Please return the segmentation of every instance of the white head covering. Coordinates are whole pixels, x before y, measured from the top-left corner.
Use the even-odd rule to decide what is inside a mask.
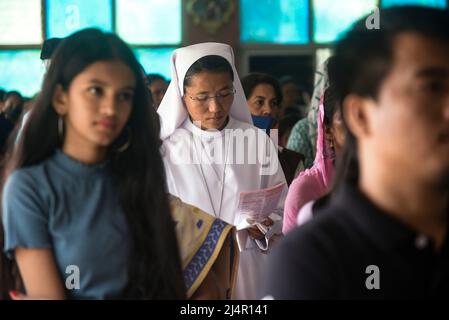
[[[234,80],[233,84],[236,92],[232,106],[229,113],[231,117],[240,121],[253,124],[241,83],[234,65],[234,56],[232,48],[228,45],[220,43],[202,43],[177,49],[174,52],[171,59],[171,81],[162,101],[157,111],[160,117],[161,123],[161,134],[160,138],[163,140],[169,137],[188,117],[188,113],[183,103],[182,97],[184,93],[183,83],[186,74],[191,65],[202,57],[210,55],[217,55],[226,59],[230,64],[234,73]]]

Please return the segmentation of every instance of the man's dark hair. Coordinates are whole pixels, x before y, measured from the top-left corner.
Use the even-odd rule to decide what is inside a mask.
[[[354,94],[377,99],[380,87],[393,66],[394,43],[395,37],[402,33],[411,32],[439,40],[443,43],[449,43],[449,11],[417,6],[401,6],[380,10],[380,28],[368,30],[366,26],[367,16],[358,21],[342,39],[337,43],[332,65],[329,66],[329,73],[333,75],[331,81],[335,86],[342,108],[342,103],[349,94]],[[338,163],[337,170],[335,175],[333,189],[338,189],[344,180],[354,184],[358,181],[359,167],[357,156],[357,142],[350,130],[346,130],[346,136],[345,145]],[[343,121],[347,129],[343,111]]]
[[[443,41],[449,41],[449,12],[445,10],[413,6],[401,6],[380,10],[380,29],[367,30],[365,17],[358,21],[353,27],[336,45],[335,54],[334,73],[337,90],[341,99],[352,93],[376,99],[381,84],[392,67],[394,38],[398,35],[405,32],[412,32],[435,38],[439,38]]]

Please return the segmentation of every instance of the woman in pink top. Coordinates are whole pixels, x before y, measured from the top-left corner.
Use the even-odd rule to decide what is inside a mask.
[[[344,139],[345,133],[339,108],[339,103],[332,86],[329,86],[326,90],[319,107],[319,115],[317,118],[318,125],[317,144],[317,151],[313,167],[302,172],[292,183],[289,189],[284,208],[284,216],[283,233],[285,234],[297,225],[298,213],[304,205],[310,201],[319,199],[327,193],[331,186],[334,170],[334,163],[339,154],[344,143]]]

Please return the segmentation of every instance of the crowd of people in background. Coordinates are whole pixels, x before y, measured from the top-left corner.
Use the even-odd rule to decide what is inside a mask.
[[[266,130],[269,135],[271,129],[278,129],[277,138],[280,147],[286,148],[290,134],[295,124],[300,120],[306,117],[309,108],[310,100],[310,95],[293,76],[288,75],[279,79],[268,74],[260,73],[251,73],[242,78],[242,82],[248,102],[249,111],[251,112],[253,123],[261,129]],[[24,97],[19,91],[7,91],[0,88],[0,111],[2,114],[2,121],[6,118],[15,126],[23,114],[30,110],[37,94],[33,97]],[[153,107],[157,110],[162,100],[170,82],[170,79],[166,79],[163,75],[156,73],[149,73],[144,75],[146,83],[151,95]],[[41,59],[46,67],[49,64],[51,53],[55,50],[57,45],[64,39],[61,38],[52,38],[45,41],[41,55]],[[267,93],[272,95],[269,101],[265,91],[261,91],[262,96],[257,92],[253,92],[254,89],[263,90],[264,88],[263,83],[272,88],[267,90],[272,92]],[[2,147],[12,130],[4,130],[1,135]],[[9,124],[1,127],[3,128],[9,128]]]

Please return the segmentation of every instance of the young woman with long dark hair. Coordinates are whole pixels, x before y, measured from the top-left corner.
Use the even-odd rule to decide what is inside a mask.
[[[174,226],[166,193],[164,167],[159,152],[159,122],[156,112],[151,107],[151,99],[145,86],[140,67],[130,48],[115,35],[88,28],[69,36],[58,46],[44,80],[43,87],[16,146],[11,146],[7,156],[2,193],[2,208],[4,235],[0,238],[6,254],[11,260],[2,255],[0,287],[2,298],[6,298],[11,290],[25,290],[28,297],[53,299],[66,298],[98,299],[105,298],[168,299],[183,298],[185,293]],[[19,275],[24,282],[20,286]],[[18,267],[14,273],[15,263]]]

